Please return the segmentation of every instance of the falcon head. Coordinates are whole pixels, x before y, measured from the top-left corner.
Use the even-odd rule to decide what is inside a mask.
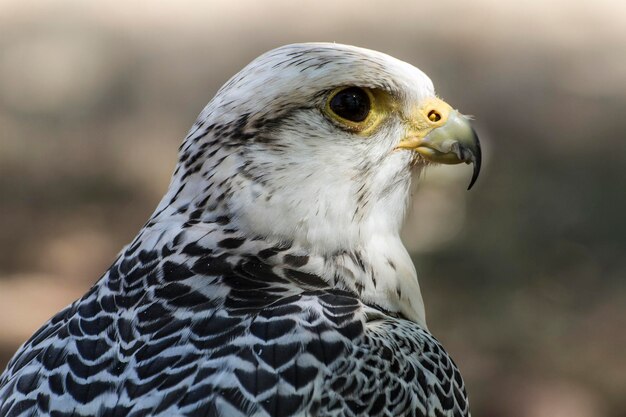
[[[244,236],[295,245],[308,253],[328,257],[339,251],[360,250],[366,263],[385,281],[382,264],[395,266],[387,275],[403,275],[410,292],[417,292],[415,304],[422,303],[413,266],[398,237],[410,192],[411,173],[434,163],[473,163],[474,171],[470,187],[478,176],[481,159],[479,142],[467,118],[436,96],[431,80],[421,71],[409,64],[375,51],[337,44],[310,43],[284,46],[260,56],[227,82],[202,112],[181,147],[179,162],[168,193],[157,210],[154,221],[179,218],[205,222],[224,217]],[[403,285],[390,281],[388,291],[395,291]]]

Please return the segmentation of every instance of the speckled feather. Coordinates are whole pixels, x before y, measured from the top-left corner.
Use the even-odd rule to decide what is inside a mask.
[[[60,416],[469,416],[463,381],[451,358],[427,330],[415,269],[398,236],[410,190],[411,166],[421,167],[409,153],[391,152],[402,131],[401,119],[391,119],[371,138],[356,137],[331,123],[320,110],[329,91],[342,85],[382,88],[407,106],[434,95],[431,81],[416,68],[380,53],[336,44],[302,44],[282,47],[260,57],[225,84],[200,115],[182,145],[178,164],[168,191],[145,227],[89,292],[50,320],[19,349],[0,378],[0,417],[51,415]]]

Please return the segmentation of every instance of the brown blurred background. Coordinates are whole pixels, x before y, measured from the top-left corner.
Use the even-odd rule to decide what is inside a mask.
[[[465,192],[470,172],[459,167],[430,169],[419,188],[404,236],[414,256],[426,300],[430,328],[453,355],[466,377],[475,416],[557,417],[626,416],[626,4],[622,1],[547,1],[505,2],[492,0],[419,2],[321,1],[306,3],[285,1],[243,2],[108,2],[3,0],[0,4],[0,369],[19,345],[53,313],[82,294],[96,280],[147,219],[167,186],[179,143],[203,106],[227,79],[260,53],[282,44],[305,41],[336,41],[380,50],[418,66],[431,76],[441,96],[464,112],[475,116],[486,154],[485,168],[474,190]]]

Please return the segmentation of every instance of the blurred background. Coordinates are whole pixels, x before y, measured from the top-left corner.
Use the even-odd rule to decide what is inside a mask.
[[[557,417],[626,416],[626,3],[616,0],[586,2],[530,0],[522,3],[491,0],[416,2],[330,1],[146,2],[110,2],[1,0],[0,5],[0,369],[24,340],[55,312],[81,295],[107,268],[121,248],[134,237],[166,189],[181,140],[203,106],[229,77],[264,51],[290,42],[333,41],[377,49],[416,65],[430,75],[441,96],[462,111],[473,115],[487,156],[481,177],[471,193],[465,190],[470,177],[469,167],[429,169],[416,192],[404,239],[413,254],[426,301],[430,330],[441,340],[463,371],[475,416]]]

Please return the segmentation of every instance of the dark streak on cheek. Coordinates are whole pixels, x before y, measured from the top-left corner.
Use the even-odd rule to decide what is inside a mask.
[[[410,168],[413,168],[419,165],[423,167],[428,166],[432,164],[421,155],[417,152],[415,152],[411,151],[411,155]]]

